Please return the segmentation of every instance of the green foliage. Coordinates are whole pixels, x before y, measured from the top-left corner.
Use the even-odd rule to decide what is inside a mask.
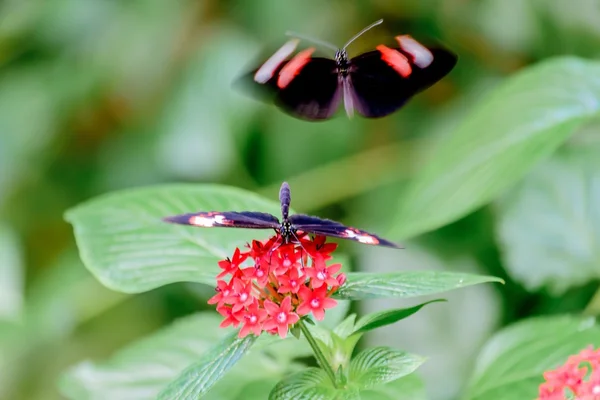
[[[532,290],[548,287],[559,293],[564,293],[566,289],[600,278],[600,213],[597,206],[600,202],[600,171],[598,167],[598,146],[586,147],[581,146],[562,150],[530,172],[523,180],[497,202],[497,208],[500,219],[497,232],[507,269],[511,275]],[[539,212],[532,212],[534,208]]]
[[[525,70],[507,80],[471,112],[458,129],[437,145],[437,149],[424,169],[415,179],[402,202],[395,229],[395,235],[404,238],[414,236],[442,226],[459,218],[490,201],[502,191],[525,175],[530,168],[555,150],[584,123],[600,113],[600,82],[596,78],[600,73],[600,63],[569,57],[548,60]]]
[[[564,363],[569,356],[577,353],[587,346],[600,347],[600,328],[593,319],[567,316],[533,318],[514,324],[497,333],[484,347],[477,361],[465,400],[493,400],[535,398],[539,384],[543,382],[542,372],[555,368]]]
[[[82,259],[87,268],[107,287],[129,293],[143,292],[167,284],[180,281],[201,282],[213,286],[218,272],[217,261],[231,255],[235,247],[240,247],[253,239],[266,238],[268,234],[238,229],[205,229],[168,224],[160,219],[168,216],[203,210],[257,210],[279,214],[279,204],[264,200],[246,191],[217,185],[165,185],[153,187],[127,190],[103,196],[72,209],[66,213],[66,219],[74,225],[75,235]]]
[[[502,282],[500,278],[461,273],[430,271],[403,271],[391,273],[348,273],[348,281],[336,294],[338,298],[357,300],[379,298],[389,298],[393,297],[406,298],[442,293],[451,290],[487,282]]]
[[[353,333],[363,333],[384,326],[392,324],[410,316],[418,311],[426,305],[436,302],[444,302],[444,299],[438,299],[426,302],[413,307],[402,309],[390,309],[365,315],[358,320],[354,328]]]
[[[534,399],[543,373],[589,345],[600,346],[598,326],[580,316],[600,314],[598,186],[598,143],[600,9],[596,0],[537,0],[515,4],[506,1],[412,0],[349,3],[343,2],[213,1],[130,1],[32,0],[0,2],[0,371],[0,398],[13,400],[116,399],[186,398],[208,390],[203,399],[325,398],[375,400]],[[277,189],[283,179],[292,184],[295,209],[365,228],[395,241],[424,234],[397,253],[341,241],[338,256],[349,276],[336,298],[346,300],[326,313],[326,320],[307,327],[335,373],[337,388],[309,357],[314,353],[304,338],[260,336],[253,345],[235,340],[233,330],[219,329],[216,314],[202,311],[213,291],[216,262],[249,240],[266,238],[269,232],[181,227],[159,221],[166,215],[199,210],[252,209],[278,214]],[[239,75],[255,67],[259,49],[269,51],[281,45],[288,29],[340,44],[380,16],[386,21],[350,46],[351,57],[380,43],[394,44],[393,36],[408,33],[419,39],[437,38],[460,55],[456,70],[390,117],[376,120],[339,116],[327,122],[312,124],[289,117],[272,106],[259,104],[230,85]],[[447,365],[469,365],[469,358],[489,329],[473,324],[455,328],[466,314],[474,320],[501,321],[498,332],[482,350],[468,384],[450,377],[441,385],[436,377],[448,377]],[[356,316],[366,298],[400,299],[430,295],[418,304]],[[415,373],[393,380],[413,357],[398,349],[429,348],[427,369],[420,370],[428,387]],[[423,261],[407,273],[404,265],[422,244],[426,257],[434,252],[445,272],[427,271]],[[500,300],[492,313],[479,305],[488,299],[470,285],[499,281],[507,284],[486,287]],[[376,331],[389,350],[369,349],[361,339]],[[467,311],[454,300],[463,286],[474,299]],[[61,218],[66,209],[84,264],[74,254],[72,230]],[[447,293],[448,303],[420,309],[440,293]],[[479,269],[459,270],[462,259],[470,259]],[[420,315],[396,325],[390,325],[418,311]],[[207,359],[229,348],[229,357]],[[448,349],[448,356],[436,354],[435,347]],[[165,185],[179,180],[195,184]]]

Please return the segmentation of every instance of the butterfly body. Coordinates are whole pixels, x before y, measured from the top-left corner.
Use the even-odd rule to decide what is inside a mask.
[[[452,70],[457,60],[456,56],[442,47],[428,48],[408,35],[400,35],[395,38],[399,46],[392,48],[382,44],[376,46],[376,50],[350,58],[345,48],[360,34],[381,22],[381,20],[366,28],[343,47],[336,50],[334,58],[313,57],[314,47],[303,50],[293,55],[299,43],[299,39],[292,39],[286,43],[254,71],[242,78],[244,82],[269,94],[268,100],[273,102],[286,112],[298,118],[314,121],[325,120],[333,116],[342,101],[347,115],[351,117],[355,110],[364,117],[373,118],[383,117],[392,113],[402,107],[412,96],[436,83]]]
[[[291,192],[288,184],[284,182],[281,187],[279,196],[281,205],[282,217],[281,221],[271,214],[251,211],[234,211],[220,212],[214,211],[183,214],[164,218],[165,222],[209,228],[216,227],[221,227],[255,229],[273,229],[280,235],[284,243],[298,241],[299,233],[327,236],[351,240],[370,245],[377,245],[396,248],[403,248],[396,244],[368,232],[344,225],[339,222],[308,215],[298,214],[288,215],[291,201]]]

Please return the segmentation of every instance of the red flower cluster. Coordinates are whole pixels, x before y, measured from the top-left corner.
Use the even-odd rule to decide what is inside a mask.
[[[539,388],[539,395],[538,400],[562,400],[570,398],[581,400],[600,400],[600,349],[595,350],[590,346],[576,355],[569,357],[566,363],[554,370],[545,372],[544,377],[546,381]]]
[[[326,309],[334,307],[337,303],[331,296],[347,280],[343,273],[335,274],[341,269],[341,264],[326,265],[326,261],[332,258],[331,254],[338,246],[333,243],[325,243],[326,237],[317,235],[312,241],[307,235],[299,235],[299,243],[283,243],[281,236],[277,235],[264,242],[254,241],[244,253],[237,248],[232,257],[218,263],[222,271],[217,277],[217,294],[208,300],[208,304],[217,304],[217,311],[225,317],[221,327],[242,325],[238,337],[244,337],[251,332],[258,336],[264,331],[286,337],[289,328],[300,320],[300,316],[312,313],[317,320],[322,320]],[[221,279],[227,276],[232,276],[229,280]]]

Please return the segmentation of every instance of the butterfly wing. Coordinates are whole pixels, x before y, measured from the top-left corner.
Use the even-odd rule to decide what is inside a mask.
[[[338,222],[326,219],[322,219],[317,217],[299,214],[295,214],[289,217],[289,220],[296,230],[314,234],[352,240],[365,244],[382,246],[396,248],[403,248],[396,244],[371,233],[351,227],[346,226]]]
[[[451,71],[457,62],[457,57],[449,51],[442,48],[426,48],[432,57],[431,61],[427,66],[419,67],[414,61],[412,55],[399,48],[392,49],[381,46],[385,50],[398,52],[399,60],[406,61],[407,65],[396,65],[396,69],[390,65],[390,60],[386,61],[385,53],[379,50],[368,52],[351,59],[351,65],[349,82],[353,96],[352,102],[357,111],[366,117],[374,118],[386,116],[403,106],[412,96],[429,87],[441,79]],[[392,59],[396,53],[389,53]]]
[[[254,70],[240,78],[234,85],[249,92],[256,99],[266,102],[272,102],[290,115],[307,120],[323,120],[331,117],[337,111],[341,98],[341,93],[339,87],[335,61],[325,58],[308,56],[304,57],[304,63],[299,65],[297,56],[289,60],[282,61],[265,75],[260,75],[257,79],[257,73],[262,67]]]
[[[271,214],[258,212],[216,212],[202,212],[177,215],[164,218],[164,222],[202,227],[227,227],[236,228],[259,229],[278,229],[280,225],[279,220]]]

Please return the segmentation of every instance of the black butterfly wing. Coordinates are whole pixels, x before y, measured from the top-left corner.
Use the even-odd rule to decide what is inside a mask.
[[[292,79],[288,85],[278,91],[276,98],[276,104],[293,116],[308,120],[323,120],[329,118],[337,111],[341,98],[341,93],[335,61],[324,58],[311,58],[309,62],[300,69],[296,76]]]
[[[382,246],[396,248],[403,248],[396,244],[371,233],[351,227],[346,226],[338,222],[307,215],[295,214],[288,218],[294,229],[308,233],[352,240],[365,244]]]
[[[373,118],[386,116],[403,106],[411,97],[434,84],[450,72],[456,64],[457,58],[454,54],[442,48],[428,48],[433,56],[433,61],[426,68],[421,68],[412,62],[410,55],[397,48],[393,51],[398,51],[406,57],[410,65],[410,74],[405,77],[383,60],[381,51],[374,51],[368,52],[351,59],[351,64],[349,80],[352,89],[354,106],[363,116]]]
[[[271,214],[258,212],[216,212],[202,212],[177,215],[164,218],[164,222],[202,227],[227,227],[236,228],[259,229],[278,229],[280,226],[279,220]]]
[[[266,102],[272,102],[290,115],[307,120],[323,120],[331,117],[337,111],[341,98],[335,61],[325,58],[313,57],[299,69],[291,81],[285,85],[278,84],[280,75],[290,60],[286,60],[273,70],[272,77],[263,83],[255,81],[256,69],[243,76],[235,82],[234,86],[244,90],[257,99]]]

